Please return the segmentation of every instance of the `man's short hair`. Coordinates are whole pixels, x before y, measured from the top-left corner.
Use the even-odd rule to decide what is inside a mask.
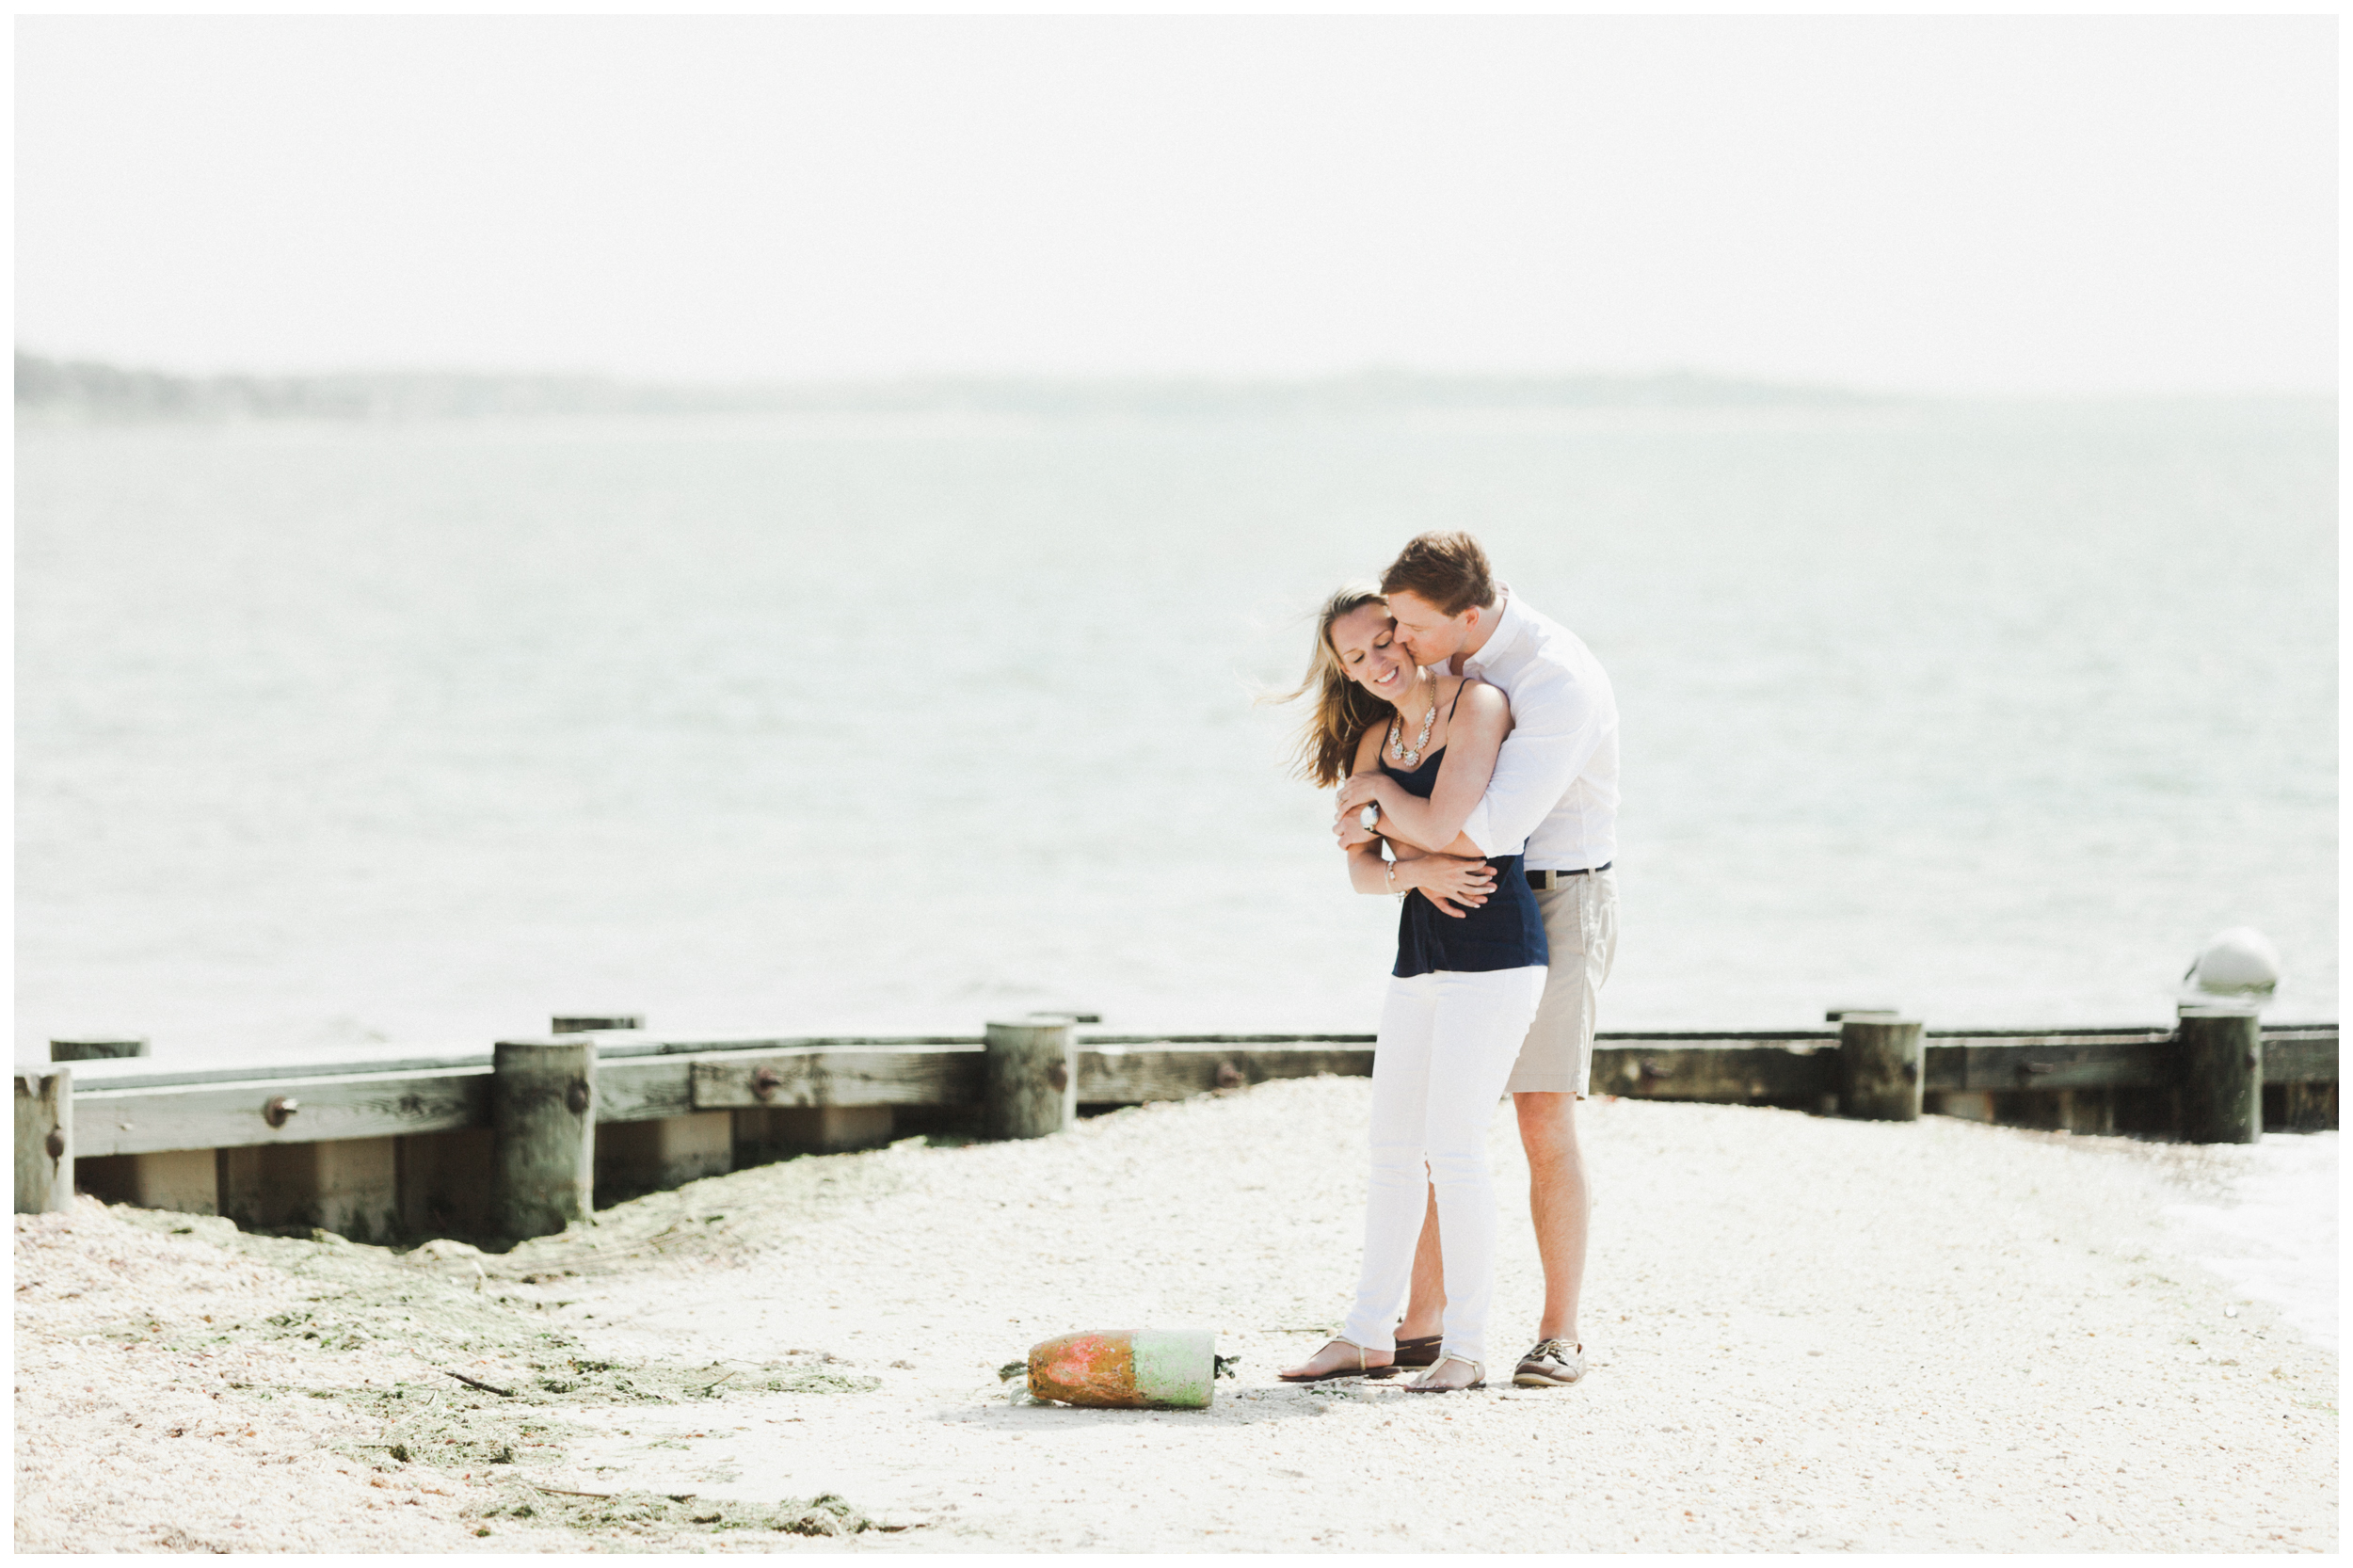
[[[1409,590],[1451,618],[1472,606],[1492,606],[1498,597],[1487,557],[1476,538],[1466,532],[1427,532],[1410,540],[1382,576],[1380,586],[1385,595]]]

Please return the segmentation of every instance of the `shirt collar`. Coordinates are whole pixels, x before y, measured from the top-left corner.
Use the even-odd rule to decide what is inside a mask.
[[[1492,664],[1510,650],[1525,632],[1529,624],[1525,613],[1520,611],[1507,584],[1500,588],[1501,601],[1493,633],[1478,653],[1465,657],[1463,664],[1464,673],[1473,674]]]

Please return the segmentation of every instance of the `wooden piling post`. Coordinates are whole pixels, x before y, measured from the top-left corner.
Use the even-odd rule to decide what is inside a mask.
[[[147,1057],[149,1053],[149,1042],[145,1037],[108,1035],[56,1039],[49,1041],[50,1061],[59,1063],[79,1061]]]
[[[516,1240],[556,1233],[593,1213],[596,1046],[590,1040],[501,1041],[494,1046],[491,1095],[494,1144],[493,1221],[498,1233]]]
[[[988,1137],[1005,1139],[1038,1137],[1062,1130],[1076,1120],[1077,1071],[1072,1023],[1068,1018],[1033,1018],[986,1024],[984,1078],[984,1125]]]
[[[2261,1137],[2262,1077],[2262,1045],[2257,1016],[2252,1010],[2217,1006],[2183,1006],[2179,1011],[2181,1132],[2185,1142],[2252,1144]]]
[[[1840,1114],[1849,1118],[1908,1121],[1919,1119],[1923,1109],[1923,1027],[1920,1022],[1885,1016],[1848,1016],[1840,1021],[1839,1067]]]
[[[14,1074],[15,1127],[15,1213],[61,1212],[69,1208],[74,1192],[71,1069],[62,1068],[53,1072],[19,1071]]]

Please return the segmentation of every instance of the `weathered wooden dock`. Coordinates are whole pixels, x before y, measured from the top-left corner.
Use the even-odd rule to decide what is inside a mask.
[[[58,1054],[84,1059],[16,1072],[16,1210],[55,1208],[75,1191],[144,1207],[231,1217],[249,1228],[314,1227],[370,1241],[450,1236],[494,1241],[544,1234],[622,1197],[798,1154],[873,1147],[910,1134],[1022,1137],[1055,1131],[1086,1112],[1321,1074],[1369,1075],[1371,1035],[1125,1035],[1080,1032],[1077,1015],[1038,1015],[963,1037],[667,1038],[634,1028],[575,1028],[629,1019],[556,1020],[566,1032],[479,1050],[356,1056],[264,1066],[164,1067],[126,1043],[59,1043]],[[1899,1121],[1935,1113],[2055,1129],[2229,1142],[2337,1125],[2337,1026],[2264,1026],[2242,1009],[2185,1007],[2175,1029],[1935,1031],[1884,1011],[1843,1011],[1817,1031],[1603,1033],[1596,1048],[1592,1092],[1638,1098],[1749,1104]]]

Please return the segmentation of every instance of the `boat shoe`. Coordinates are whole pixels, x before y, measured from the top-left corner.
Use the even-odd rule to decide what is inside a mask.
[[[1540,1386],[1570,1386],[1580,1381],[1587,1369],[1581,1344],[1574,1345],[1560,1339],[1547,1339],[1538,1343],[1519,1362],[1513,1378],[1514,1384]]]

